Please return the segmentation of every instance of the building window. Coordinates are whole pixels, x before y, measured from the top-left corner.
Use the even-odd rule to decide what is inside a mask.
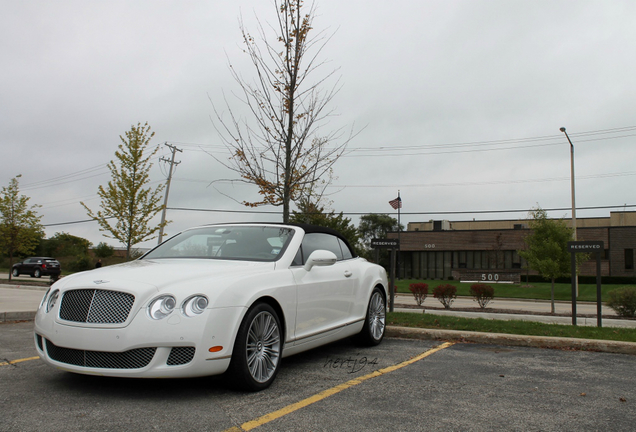
[[[634,270],[634,249],[625,249],[624,253],[625,261],[625,270]]]
[[[459,251],[458,254],[458,267],[461,268],[467,268],[467,262],[466,251]]]

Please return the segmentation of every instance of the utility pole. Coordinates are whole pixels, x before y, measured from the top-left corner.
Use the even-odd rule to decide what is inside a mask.
[[[561,127],[560,131],[564,133],[569,143],[570,147],[571,174],[571,190],[572,212],[572,221],[573,237],[573,241],[577,241],[577,229],[576,216],[575,193],[575,184],[574,161],[574,147],[572,142],[569,136],[566,131],[566,127]],[[578,297],[579,293],[578,275],[575,271],[572,277],[575,281],[575,287],[576,297]]]
[[[177,147],[166,142],[164,145],[171,149],[172,155],[170,160],[161,157],[159,160],[170,164],[169,172],[167,180],[166,190],[164,198],[164,202],[161,219],[161,225],[159,234],[158,239],[158,244],[161,244],[163,239],[165,219],[166,219],[166,213],[169,193],[173,170],[174,165],[180,164],[180,161],[175,163],[175,155],[177,151],[182,153],[182,150],[177,148]]]

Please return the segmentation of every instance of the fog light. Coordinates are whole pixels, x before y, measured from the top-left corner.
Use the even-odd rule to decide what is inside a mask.
[[[174,297],[170,295],[166,295],[157,298],[152,301],[148,307],[148,313],[151,318],[157,320],[163,319],[172,313],[176,305],[176,301]]]

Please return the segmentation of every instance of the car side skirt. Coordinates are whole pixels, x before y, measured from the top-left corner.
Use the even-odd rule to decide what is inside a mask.
[[[358,334],[362,330],[364,323],[364,318],[363,318],[321,332],[306,336],[301,339],[286,342],[283,352],[283,358],[289,356],[315,348],[320,346]]]

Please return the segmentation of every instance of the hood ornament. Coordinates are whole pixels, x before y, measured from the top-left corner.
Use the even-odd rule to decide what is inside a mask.
[[[92,282],[95,282],[93,283],[98,285],[101,284],[109,283],[109,281],[101,280],[100,280],[96,280]]]

